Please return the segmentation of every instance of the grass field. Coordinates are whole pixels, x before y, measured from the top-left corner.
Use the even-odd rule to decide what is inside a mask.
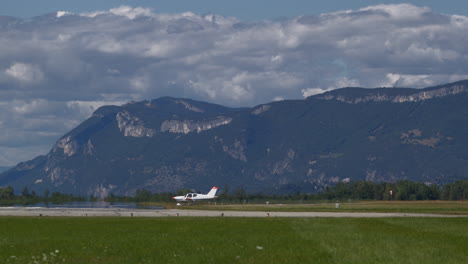
[[[376,212],[380,213],[387,212],[412,213],[449,214],[447,215],[468,215],[468,202],[463,201],[361,201],[357,202],[339,202],[340,206],[337,210],[335,203],[327,202],[323,202],[304,204],[225,204],[203,203],[190,206],[177,206],[173,203],[158,204],[166,208],[189,209],[212,210],[229,210],[252,211],[271,211],[324,212]]]
[[[178,263],[393,263],[468,263],[468,218],[381,218],[377,219],[321,218],[181,218],[58,218],[36,217],[0,217],[0,263]]]

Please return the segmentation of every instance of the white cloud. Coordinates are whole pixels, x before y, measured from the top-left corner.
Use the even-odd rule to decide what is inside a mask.
[[[96,35],[88,36],[89,37],[83,39],[86,43],[86,47],[91,50],[94,50],[105,53],[116,53],[123,52],[123,48],[120,42],[112,36],[108,34],[94,34]]]
[[[122,6],[115,8],[111,9],[108,11],[99,11],[87,13],[82,13],[81,15],[86,17],[90,17],[93,18],[99,15],[111,14],[119,16],[127,17],[129,19],[134,19],[140,16],[152,16],[153,13],[152,13],[151,9],[143,8],[139,7],[133,8],[129,6]]]
[[[163,40],[158,43],[154,43],[150,45],[144,53],[144,55],[151,57],[165,57],[169,56],[171,52],[174,48],[174,45],[171,45],[171,43],[167,41]]]
[[[159,14],[148,8],[120,6],[111,10],[72,15],[66,11],[57,12],[56,16],[46,16],[23,21],[0,28],[0,122],[3,128],[9,128],[8,141],[5,132],[0,137],[0,147],[12,141],[18,147],[34,136],[25,133],[37,133],[37,145],[52,145],[56,139],[51,136],[55,133],[64,133],[90,115],[92,111],[103,104],[156,98],[162,96],[187,97],[232,106],[251,106],[279,99],[296,99],[339,88],[353,86],[373,87],[386,86],[424,87],[468,78],[468,47],[465,43],[468,29],[468,18],[464,16],[433,13],[430,8],[405,4],[372,6],[356,10],[347,10],[315,16],[304,16],[274,21],[243,22],[237,19],[210,14],[200,15],[190,12],[175,14]]]
[[[340,78],[335,81],[335,89],[337,88],[354,87],[359,87],[360,85],[359,81],[355,79],[351,79],[344,77],[342,78]]]
[[[422,88],[436,85],[441,83],[448,82],[454,82],[459,80],[468,79],[468,75],[418,75],[400,74],[391,73],[387,74],[387,80],[382,82],[380,86],[385,87],[403,87]]]
[[[65,11],[57,11],[56,16],[58,18],[69,15],[72,15],[73,13]]]
[[[359,87],[360,85],[359,81],[358,81],[354,79],[349,79],[345,77],[343,77],[336,80],[335,81],[333,85],[328,87],[329,88],[316,88],[318,87],[312,88],[302,89],[301,91],[304,98],[329,91],[340,88],[353,87]]]
[[[130,86],[133,90],[145,92],[149,87],[149,81],[147,77],[143,76],[139,76],[131,79],[129,81]]]
[[[49,103],[47,100],[43,99],[35,99],[28,101],[14,100],[12,110],[16,113],[21,115],[30,114],[36,114],[44,109],[49,107]]]
[[[308,88],[306,89],[302,89],[301,91],[304,98],[318,94],[320,94],[325,92],[328,91],[320,88]]]
[[[434,85],[434,83],[431,79],[429,75],[404,75],[390,73],[386,75],[390,85],[386,85],[386,86],[395,87],[427,87],[433,85]]]
[[[6,75],[7,75],[21,82],[28,83],[36,83],[41,81],[45,78],[43,73],[38,66],[30,64],[16,62],[16,63],[12,64],[10,67],[5,70]]]
[[[421,7],[415,6],[411,4],[396,4],[394,5],[380,5],[372,6],[365,8],[359,10],[362,11],[378,11],[376,12],[382,11],[390,15],[394,19],[418,19],[425,14],[430,13],[431,9],[428,7]]]
[[[152,11],[150,9],[138,7],[134,8],[132,8],[128,6],[119,6],[121,7],[110,9],[110,13],[121,16],[125,16],[130,19],[135,19],[136,17],[143,16],[150,16],[152,15]]]
[[[70,102],[66,102],[66,105],[70,110],[79,112],[82,117],[82,118],[86,118],[90,117],[92,113],[98,109],[99,107],[107,105],[122,105],[128,102],[124,101],[68,101]]]

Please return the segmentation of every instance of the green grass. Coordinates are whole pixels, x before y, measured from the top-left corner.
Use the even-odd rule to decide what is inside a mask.
[[[36,217],[0,217],[0,263],[255,263],[432,263],[468,263],[468,220],[464,218],[383,218],[379,219],[319,218],[160,218],[58,218]]]
[[[191,206],[176,207],[180,209],[221,210],[261,211],[274,211],[297,212],[367,212],[390,213],[394,212],[399,213],[423,213],[436,214],[459,215],[468,215],[468,202],[452,201],[395,201],[391,202],[387,201],[363,201],[359,202],[340,202],[340,209],[335,208],[335,203],[327,202],[304,204],[223,204],[199,204]],[[175,205],[166,204],[165,207],[175,208]]]

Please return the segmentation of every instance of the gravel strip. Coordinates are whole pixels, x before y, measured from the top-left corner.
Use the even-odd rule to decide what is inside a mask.
[[[460,217],[468,217],[468,215],[451,215],[429,214],[407,213],[366,213],[358,212],[354,213],[348,212],[272,212],[250,211],[223,211],[201,210],[183,210],[171,209],[167,210],[133,209],[92,208],[54,208],[32,207],[0,207],[0,216],[25,216],[70,217],[178,217],[176,216],[185,217],[301,217],[305,218],[322,217],[345,218],[371,218],[394,217]]]

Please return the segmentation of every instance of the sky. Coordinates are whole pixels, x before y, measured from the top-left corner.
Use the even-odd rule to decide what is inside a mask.
[[[231,106],[250,106],[286,99],[302,99],[312,95],[343,87],[408,87],[421,88],[468,78],[468,18],[466,1],[309,1],[294,0],[286,1],[219,1],[201,0],[195,1],[103,0],[99,1],[35,0],[2,0],[0,15],[0,131],[0,166],[10,166],[48,152],[59,138],[85,120],[99,107],[105,105],[120,105],[130,101],[149,100],[163,96],[183,97]]]
[[[250,21],[288,17],[293,17],[303,15],[314,15],[348,9],[357,9],[368,6],[382,4],[390,4],[409,3],[420,6],[430,6],[435,12],[451,14],[468,15],[468,2],[464,0],[415,0],[399,1],[391,0],[387,1],[375,0],[275,0],[238,0],[234,1],[230,0],[82,0],[78,1],[74,0],[2,0],[0,15],[5,15],[26,18],[32,17],[62,10],[78,13],[85,12],[91,12],[97,10],[106,10],[123,5],[135,7],[139,6],[144,7],[151,8],[158,13],[178,13],[190,11],[199,14],[213,13],[225,16],[232,16],[244,21]]]

